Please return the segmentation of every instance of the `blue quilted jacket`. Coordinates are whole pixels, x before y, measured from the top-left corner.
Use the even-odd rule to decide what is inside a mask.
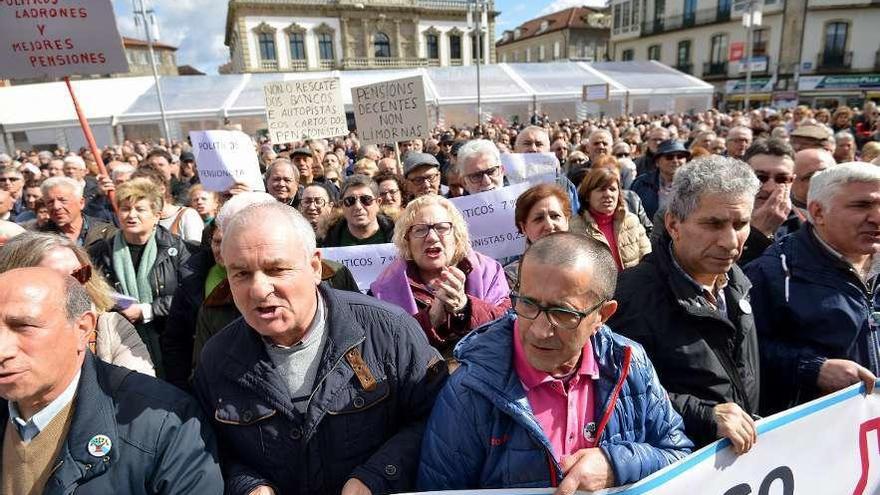
[[[422,443],[422,456],[418,473],[418,487],[422,490],[489,488],[523,488],[555,486],[563,479],[560,466],[552,454],[552,447],[532,413],[526,394],[513,367],[512,343],[515,315],[511,313],[472,332],[457,345],[455,355],[463,365],[450,378],[436,401]],[[673,409],[645,353],[639,344],[615,334],[605,325],[591,339],[600,372],[600,379],[595,389],[597,394],[595,416],[597,423],[610,406],[614,409],[598,443],[611,462],[617,484],[622,485],[637,481],[685,456],[694,444],[684,435],[682,419]],[[621,376],[626,346],[633,348],[628,373],[616,401],[610,405],[612,393]]]

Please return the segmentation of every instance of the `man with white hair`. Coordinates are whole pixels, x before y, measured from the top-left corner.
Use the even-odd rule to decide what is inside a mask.
[[[843,163],[855,161],[856,145],[855,136],[850,132],[846,131],[839,131],[834,136],[836,146],[832,155],[837,163]]]
[[[84,160],[79,156],[75,155],[71,155],[63,158],[63,169],[64,175],[77,181],[81,186],[83,193],[83,197],[86,203],[90,202],[93,199],[100,193],[100,188],[94,177],[88,175],[88,170]]]
[[[480,139],[466,142],[458,151],[457,164],[458,172],[461,177],[464,188],[469,194],[473,194],[498,189],[504,186],[504,172],[500,158],[500,153],[495,144],[487,140]]]
[[[807,217],[807,196],[811,179],[814,175],[835,165],[835,160],[831,153],[826,150],[817,148],[801,150],[794,155],[794,171],[795,179],[791,186],[791,200],[793,209],[802,221],[805,221]]]
[[[727,134],[726,139],[726,147],[728,156],[742,160],[747,149],[751,146],[753,139],[753,134],[750,128],[743,126],[738,126],[730,129]]]
[[[880,169],[869,164],[854,162],[835,166],[815,175],[810,182],[807,202],[809,219],[804,227],[770,247],[758,259],[744,268],[752,284],[751,299],[760,345],[762,368],[762,413],[771,414],[863,381],[870,390],[880,369],[880,291],[876,290],[875,255],[880,247]]]
[[[96,242],[115,234],[116,230],[113,226],[97,219],[83,214],[85,203],[80,183],[70,177],[52,177],[42,183],[41,188],[43,200],[48,207],[50,219],[40,231],[56,233],[67,237],[86,249]]]

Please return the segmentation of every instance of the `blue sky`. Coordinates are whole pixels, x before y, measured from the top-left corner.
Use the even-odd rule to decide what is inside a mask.
[[[144,3],[151,4],[158,19],[160,41],[180,47],[176,58],[179,65],[191,65],[208,74],[217,74],[217,67],[228,61],[228,48],[223,45],[227,0],[148,0]],[[496,36],[500,36],[504,30],[513,28],[529,19],[577,5],[600,6],[605,4],[605,0],[539,0],[532,2],[525,2],[521,0],[496,0],[495,7],[502,12],[497,21]],[[121,35],[145,39],[143,25],[136,27],[132,13],[132,0],[113,0],[116,15]]]

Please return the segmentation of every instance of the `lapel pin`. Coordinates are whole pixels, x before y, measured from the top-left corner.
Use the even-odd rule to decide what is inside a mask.
[[[92,437],[88,443],[88,450],[91,455],[98,458],[108,455],[112,447],[112,441],[108,436],[100,434]]]

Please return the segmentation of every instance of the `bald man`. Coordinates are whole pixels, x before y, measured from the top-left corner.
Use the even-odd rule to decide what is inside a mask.
[[[22,268],[0,274],[0,427],[3,431],[2,462],[0,469],[0,493],[50,493],[63,486],[77,495],[117,493],[136,494],[221,494],[224,488],[217,457],[215,439],[196,402],[180,390],[154,378],[102,362],[92,354],[87,345],[96,328],[97,316],[87,293],[76,280],[47,268]]]
[[[791,201],[802,221],[806,220],[807,200],[807,195],[809,188],[811,178],[817,173],[827,169],[836,164],[833,154],[826,150],[818,148],[812,148],[799,151],[795,154],[794,167],[793,171],[796,176],[791,187]]]

